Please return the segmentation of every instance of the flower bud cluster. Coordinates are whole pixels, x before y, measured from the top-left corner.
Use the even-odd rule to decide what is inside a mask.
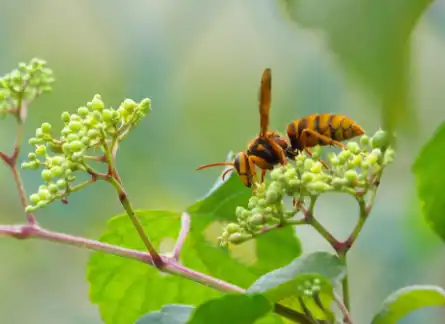
[[[151,109],[149,99],[143,99],[139,104],[130,99],[123,101],[118,109],[107,108],[99,95],[95,95],[91,101],[84,106],[78,108],[76,113],[63,112],[61,116],[64,126],[59,137],[54,138],[52,127],[49,123],[44,123],[36,131],[35,137],[29,138],[29,143],[35,147],[35,151],[28,154],[28,161],[22,163],[22,168],[35,169],[42,168],[41,176],[45,184],[41,186],[38,191],[29,197],[33,205],[28,207],[29,211],[42,207],[52,201],[66,196],[72,188],[72,184],[77,178],[72,174],[77,171],[88,171],[88,160],[95,158],[87,154],[95,153],[99,148],[105,154],[111,155],[112,146],[116,145]]]
[[[300,295],[306,297],[313,297],[313,296],[318,294],[322,289],[323,284],[319,278],[314,278],[311,280],[306,280],[297,287],[297,289]]]
[[[318,146],[311,149],[312,157],[303,152],[296,157],[295,162],[290,161],[284,166],[277,167],[269,173],[271,181],[258,185],[254,194],[250,199],[247,207],[237,207],[236,211],[237,223],[228,224],[219,239],[222,245],[227,245],[228,243],[239,244],[260,233],[269,226],[283,225],[299,211],[301,206],[297,205],[291,209],[287,208],[283,200],[285,196],[291,197],[294,201],[305,202],[307,198],[316,197],[327,192],[343,192],[358,196],[365,193],[374,186],[382,170],[393,161],[395,152],[389,145],[389,135],[380,129],[371,138],[366,135],[361,136],[359,142],[351,141],[346,144],[346,149],[342,150],[337,153],[331,152],[327,154],[328,168],[325,167],[320,159],[322,155],[322,147]]]
[[[5,115],[9,112],[15,112],[15,110],[25,102],[30,102],[42,94],[52,90],[51,86],[54,81],[53,73],[51,69],[47,68],[47,64],[46,61],[34,58],[28,64],[24,63],[19,64],[18,68],[0,78],[0,117]]]

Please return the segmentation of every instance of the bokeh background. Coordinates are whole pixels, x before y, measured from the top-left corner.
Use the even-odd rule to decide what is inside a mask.
[[[381,126],[386,107],[378,89],[379,82],[398,85],[397,72],[388,80],[379,80],[374,71],[390,69],[408,53],[410,58],[408,102],[414,122],[407,123],[409,132],[400,129],[397,159],[385,174],[372,215],[349,258],[353,315],[359,323],[366,323],[384,297],[397,288],[412,284],[433,284],[445,286],[445,247],[422,218],[410,167],[421,146],[445,117],[445,1],[435,1],[423,11],[409,34],[411,42],[404,53],[392,53],[397,42],[404,42],[402,33],[390,31],[403,29],[411,14],[396,7],[404,2],[416,7],[428,1],[392,0],[389,7],[381,1],[359,1],[350,9],[350,0],[332,1],[299,1],[297,23],[287,19],[280,1],[253,0],[239,1],[164,1],[158,0],[104,1],[1,0],[0,5],[0,75],[9,72],[20,62],[36,56],[47,60],[57,79],[53,93],[37,100],[30,110],[26,136],[30,137],[43,121],[47,121],[60,128],[60,114],[66,110],[73,110],[89,101],[95,93],[100,93],[107,105],[116,106],[127,97],[137,100],[148,96],[152,99],[153,111],[136,129],[121,147],[118,159],[121,176],[136,207],[180,210],[202,196],[213,184],[221,169],[195,172],[197,165],[223,160],[229,150],[244,150],[247,143],[258,131],[257,94],[261,72],[267,66],[273,70],[272,128],[284,131],[287,122],[309,113],[326,112],[346,114],[356,120],[371,134]],[[97,308],[89,302],[85,268],[89,255],[89,251],[37,241],[22,241],[0,238],[0,323],[101,323]],[[95,238],[99,236],[109,218],[122,211],[112,189],[100,183],[71,196],[69,206],[57,203],[37,212],[40,223],[55,230]],[[347,197],[332,195],[323,198],[317,208],[317,215],[338,237],[346,237],[354,224],[358,207]],[[0,165],[0,223],[21,222],[23,218],[15,188],[7,168]],[[445,311],[423,310],[406,317],[402,323],[444,323]],[[314,231],[298,228],[306,252],[329,248]],[[0,150],[10,151],[15,127],[10,117],[0,125]],[[40,183],[39,172],[25,171],[23,175],[28,193],[34,192]],[[353,34],[338,41],[330,37],[330,32],[343,29]],[[360,61],[343,54],[355,48],[365,56]],[[378,55],[379,45],[387,48],[392,61]],[[405,113],[395,113],[396,119],[404,119]],[[30,147],[25,145],[23,159]]]

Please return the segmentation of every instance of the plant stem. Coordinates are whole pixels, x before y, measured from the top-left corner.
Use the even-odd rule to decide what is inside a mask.
[[[120,183],[115,177],[111,176],[108,181],[114,186],[118,194],[120,202],[127,213],[130,219],[135,227],[138,234],[149,252],[153,260],[154,265],[159,269],[163,269],[164,265],[164,261],[155,249],[149,239],[144,230],[142,225],[139,220],[132,206],[124,189]]]
[[[180,232],[173,251],[173,255],[172,258],[177,261],[179,260],[180,255],[182,248],[187,236],[190,229],[190,216],[188,213],[184,212],[181,217],[181,227]]]
[[[346,273],[343,279],[342,280],[343,302],[344,305],[347,310],[351,309],[350,308],[350,301],[349,284],[349,280],[347,271],[347,264],[346,251],[345,253],[341,253],[338,255],[340,259],[343,263],[345,267],[346,271]]]
[[[337,293],[334,292],[334,300],[342,313],[344,318],[344,323],[347,324],[353,324],[353,322],[348,310]]]
[[[143,251],[125,248],[82,237],[74,236],[68,234],[55,232],[45,229],[34,224],[25,224],[23,225],[0,225],[0,236],[9,236],[18,239],[26,239],[35,238],[65,245],[73,246],[122,257],[139,261],[156,267],[151,254]],[[245,289],[216,278],[204,274],[179,264],[175,259],[164,256],[158,256],[162,259],[163,265],[162,271],[191,280],[223,292],[241,293],[245,293]],[[275,312],[297,323],[309,324],[309,322],[304,314],[300,313],[281,305],[275,304]],[[181,234],[187,231],[181,229]]]

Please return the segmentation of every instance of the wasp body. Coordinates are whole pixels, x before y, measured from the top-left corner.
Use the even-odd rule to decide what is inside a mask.
[[[310,154],[309,148],[318,145],[322,146],[327,145],[333,145],[344,149],[346,147],[339,142],[364,134],[363,129],[353,120],[345,116],[336,114],[325,113],[323,114],[314,114],[292,121],[287,127],[286,131],[293,151],[301,151],[304,149]]]
[[[256,167],[260,168],[262,173],[261,178],[261,182],[263,182],[267,170],[271,170],[277,164],[285,165],[288,159],[293,159],[304,149],[310,156],[312,154],[309,148],[318,145],[334,145],[345,149],[344,145],[339,142],[365,133],[360,126],[351,119],[342,115],[330,114],[314,114],[292,121],[287,127],[287,133],[289,141],[278,132],[268,130],[271,99],[271,69],[267,68],[262,75],[259,96],[260,130],[259,135],[249,142],[247,150],[242,152],[237,153],[233,162],[219,162],[200,166],[197,170],[201,170],[209,167],[220,166],[229,166],[233,167],[225,171],[222,176],[223,179],[228,172],[235,171],[240,178],[243,184],[247,187],[251,187],[256,180]],[[327,169],[329,167],[322,161],[321,161]]]

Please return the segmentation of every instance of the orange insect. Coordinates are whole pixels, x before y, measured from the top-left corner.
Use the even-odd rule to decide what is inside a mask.
[[[247,151],[237,153],[233,162],[219,162],[200,166],[197,170],[201,170],[209,167],[220,166],[233,166],[222,174],[223,180],[228,172],[235,170],[245,186],[251,187],[256,179],[256,165],[262,170],[261,182],[263,182],[267,170],[271,170],[277,164],[285,165],[287,162],[286,158],[293,160],[300,152],[304,150],[311,156],[310,147],[317,146],[334,145],[343,149],[346,147],[339,142],[364,134],[363,129],[354,121],[346,116],[335,114],[326,113],[320,114],[312,114],[295,120],[288,124],[286,132],[289,138],[289,142],[278,132],[268,130],[271,101],[271,68],[266,68],[262,75],[259,96],[260,128],[260,133],[248,145]],[[321,161],[327,169],[328,167],[325,162]]]

